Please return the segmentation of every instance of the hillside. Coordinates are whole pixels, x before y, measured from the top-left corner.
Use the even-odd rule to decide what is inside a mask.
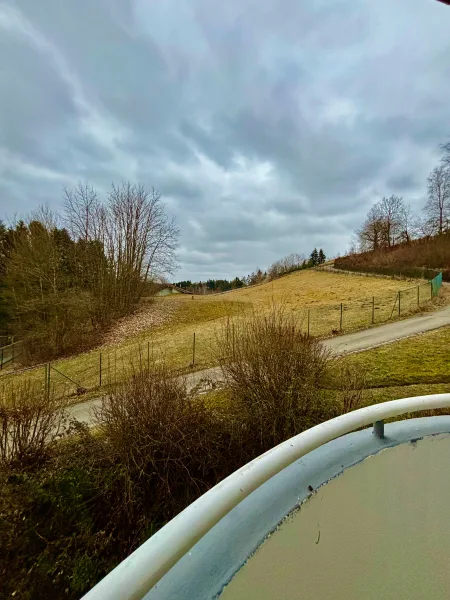
[[[152,358],[163,359],[173,368],[182,370],[201,369],[215,364],[214,346],[218,335],[229,317],[255,309],[266,310],[274,302],[283,304],[298,315],[302,329],[315,336],[330,336],[340,330],[347,331],[363,328],[398,317],[398,296],[401,295],[401,316],[407,315],[430,302],[430,287],[427,282],[398,280],[306,270],[293,273],[269,283],[233,291],[222,295],[200,296],[170,296],[143,303],[140,310],[120,323],[101,348],[52,363],[51,383],[63,393],[72,394],[78,389],[94,390],[128,378],[140,364],[145,363]],[[20,375],[4,373],[0,377],[0,384],[14,384],[19,379],[45,380],[46,365]]]
[[[392,274],[402,274],[413,277],[421,276],[431,278],[435,275],[437,270],[442,271],[444,280],[450,281],[450,232],[431,237],[425,237],[396,245],[366,252],[353,254],[335,259],[335,267],[346,270]]]
[[[298,271],[269,282],[247,288],[242,288],[228,292],[222,296],[228,301],[234,301],[249,302],[253,305],[260,305],[274,301],[278,302],[283,301],[290,305],[295,309],[327,305],[354,301],[358,299],[370,298],[374,295],[382,295],[393,292],[397,292],[400,287],[399,283],[389,279],[365,278],[348,278],[325,272],[308,269],[303,271]]]

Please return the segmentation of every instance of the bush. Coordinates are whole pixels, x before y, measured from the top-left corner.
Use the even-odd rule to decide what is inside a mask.
[[[367,380],[367,371],[360,365],[356,365],[348,362],[345,357],[336,361],[337,367],[334,378],[336,387],[341,392],[341,413],[344,414],[360,408],[363,403],[363,395],[366,388]]]
[[[27,465],[26,469],[17,463],[0,472],[0,548],[0,576],[4,597],[15,597],[28,600],[46,600],[50,598],[77,599],[97,582],[126,555],[129,548],[120,535],[125,527],[115,499],[122,489],[121,472],[109,460],[103,444],[87,431],[82,435],[62,441],[37,464]],[[135,533],[135,524],[128,522],[128,536],[132,538]]]
[[[4,386],[0,391],[0,468],[15,462],[23,463],[36,461],[45,454],[50,444],[56,440],[62,434],[66,416],[62,408],[62,399],[57,399],[54,393],[45,391],[42,386],[28,381],[15,386]]]
[[[155,521],[164,522],[216,483],[229,471],[230,461],[226,450],[230,443],[229,435],[223,427],[218,414],[206,406],[201,396],[194,397],[187,393],[185,382],[179,378],[172,377],[170,372],[163,366],[154,366],[150,372],[142,371],[129,382],[105,397],[102,406],[97,412],[97,429],[107,442],[111,455],[123,468],[127,478],[126,496],[123,500],[128,509],[133,511],[151,508]]]
[[[257,313],[227,323],[219,339],[219,357],[226,385],[231,389],[232,407],[236,421],[241,423],[247,451],[253,457],[312,426],[338,414],[340,409],[327,392],[331,366],[333,362],[330,354],[320,342],[301,332],[300,323],[282,307],[273,306],[269,314]]]

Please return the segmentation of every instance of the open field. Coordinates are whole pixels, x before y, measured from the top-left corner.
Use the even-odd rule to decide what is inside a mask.
[[[346,360],[364,369],[367,375],[367,384],[368,388],[364,393],[364,404],[368,405],[406,397],[450,392],[450,327],[446,327],[387,345],[350,356]]]
[[[391,386],[403,386],[415,384],[450,384],[450,328],[446,327],[438,330],[429,332],[384,346],[353,355],[347,359],[353,364],[358,365],[367,370],[368,377],[367,384],[369,388],[379,388]]]
[[[311,307],[363,300],[368,300],[375,296],[384,296],[388,293],[396,294],[401,289],[409,286],[408,282],[372,277],[349,276],[313,270],[305,270],[287,275],[271,282],[248,288],[243,288],[226,293],[225,297],[229,300],[237,299],[243,302],[250,302],[254,305],[274,301],[287,301],[295,307]]]
[[[246,302],[257,308],[273,302],[283,302],[286,306],[299,314],[304,322],[305,331],[308,327],[311,335],[328,335],[333,331],[350,331],[410,314],[426,304],[431,299],[431,289],[429,284],[422,280],[405,280],[401,281],[384,278],[337,274],[327,271],[308,270],[291,274],[274,281],[246,289],[235,290],[220,296],[230,301],[237,299],[242,302]]]
[[[351,276],[308,270],[288,275],[272,282],[215,296],[171,296],[155,300],[155,304],[146,302],[134,317],[135,323],[130,322],[129,337],[122,335],[120,341],[80,355],[53,363],[50,373],[51,385],[57,387],[58,393],[70,396],[69,401],[77,401],[76,391],[95,390],[128,378],[138,366],[148,361],[165,359],[175,370],[204,369],[216,363],[213,349],[217,335],[227,319],[254,309],[263,310],[273,302],[281,303],[298,315],[305,332],[309,327],[310,335],[327,336],[340,329],[342,316],[342,331],[351,331],[398,316],[398,296],[401,289],[401,316],[405,316],[420,307],[425,307],[430,299],[430,285],[425,282],[412,282],[370,277]],[[21,379],[30,378],[45,383],[45,365],[18,375],[0,375],[0,385],[16,385]],[[170,305],[161,303],[171,303],[167,318],[160,324],[154,324],[147,329],[140,327],[155,308]]]

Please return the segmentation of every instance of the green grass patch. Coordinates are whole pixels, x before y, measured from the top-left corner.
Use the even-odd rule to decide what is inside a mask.
[[[398,399],[423,395],[450,393],[450,383],[441,383],[439,384],[420,384],[401,386],[393,386],[378,388],[372,388],[365,390],[363,397],[364,401],[364,405],[370,405]]]
[[[437,384],[450,383],[450,327],[444,328],[353,355],[347,359],[352,363],[360,366],[367,371],[367,384],[369,388],[396,386],[404,386],[416,384]]]
[[[208,391],[203,394],[202,395],[206,405],[211,408],[222,408],[226,409],[230,402],[231,398],[231,391],[227,388],[220,388]]]

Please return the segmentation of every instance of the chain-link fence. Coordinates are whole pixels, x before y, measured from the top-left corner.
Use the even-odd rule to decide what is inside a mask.
[[[0,347],[0,371],[8,365],[11,365],[15,361],[20,359],[22,355],[22,344],[19,340],[18,342],[14,342],[4,346]]]
[[[0,386],[17,385],[26,380],[38,382],[47,389],[52,389],[59,395],[75,399],[89,392],[104,390],[128,379],[134,374],[150,366],[153,361],[165,361],[180,372],[212,366],[214,362],[214,342],[220,325],[219,321],[205,329],[193,324],[180,336],[175,334],[160,340],[156,337],[112,348],[106,348],[79,355],[71,359],[62,360],[18,372],[0,372]],[[324,337],[334,334],[361,329],[409,315],[420,310],[438,295],[443,278],[439,275],[432,280],[391,293],[333,305],[325,305],[300,309],[296,311],[303,331],[313,336]],[[11,362],[10,353],[6,361]],[[8,352],[13,352],[9,345]]]
[[[381,296],[374,296],[337,305],[311,307],[306,310],[306,322],[305,329],[310,335],[319,336],[365,328],[419,311],[424,305],[433,300],[438,294],[442,284],[442,274],[438,274],[433,280],[388,294]]]

